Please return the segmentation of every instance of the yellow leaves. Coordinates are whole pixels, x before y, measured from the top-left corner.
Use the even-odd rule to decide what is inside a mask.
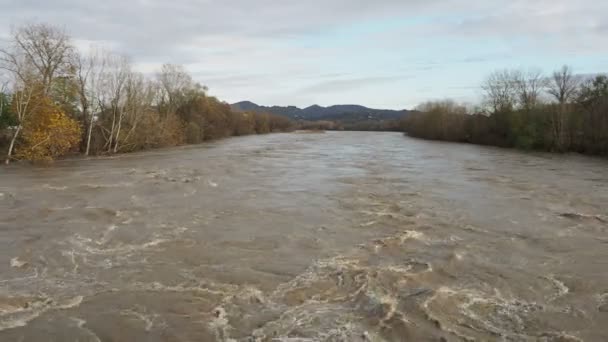
[[[70,118],[56,105],[49,98],[42,98],[31,114],[31,117],[23,127],[22,143],[17,152],[17,156],[22,159],[33,160],[52,160],[57,157],[64,155],[79,143],[81,136],[81,130],[79,124],[74,120]]]

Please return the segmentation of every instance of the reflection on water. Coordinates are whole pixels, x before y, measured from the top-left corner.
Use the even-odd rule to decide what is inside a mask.
[[[49,169],[16,165],[0,170],[0,341],[459,341],[463,340],[552,341],[608,341],[608,161],[573,156],[529,154],[509,150],[414,140],[392,133],[351,133],[299,134],[295,133],[232,139],[207,145],[80,161],[61,161]]]

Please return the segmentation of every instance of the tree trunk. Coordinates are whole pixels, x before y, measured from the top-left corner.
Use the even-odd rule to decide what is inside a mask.
[[[131,135],[135,130],[137,128],[138,122],[136,119],[133,123],[133,124],[129,131],[126,135],[124,141],[125,142],[127,142],[129,139]]]
[[[562,142],[563,138],[562,129],[563,120],[562,115],[562,107],[561,105],[557,108],[555,108],[552,114],[552,127],[553,143],[553,147],[554,151],[558,152],[562,152]]]
[[[23,126],[19,125],[12,138],[9,147],[6,160],[5,159],[5,164],[9,165],[12,155],[12,153],[14,148],[15,142]]]
[[[90,150],[91,137],[92,133],[93,121],[93,114],[91,114],[89,120],[88,130],[87,135],[86,149],[85,154],[87,156],[89,156]]]
[[[122,112],[119,116],[118,124],[117,125],[116,140],[114,146],[113,152],[116,153],[117,153],[119,146],[119,137],[121,129],[123,117],[124,116]]]
[[[565,104],[561,103],[559,109],[558,120],[558,130],[557,134],[558,144],[558,152],[563,152],[566,150],[565,147],[565,134],[566,120],[567,110]]]
[[[113,140],[115,128],[116,115],[116,111],[117,110],[113,109],[113,113],[111,129],[109,139],[107,143],[107,152],[110,153],[111,153],[113,144]]]

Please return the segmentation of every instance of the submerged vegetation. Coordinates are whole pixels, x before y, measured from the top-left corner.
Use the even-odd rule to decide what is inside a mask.
[[[402,129],[410,136],[429,139],[559,152],[575,152],[598,155],[608,155],[608,78],[605,74],[586,77],[574,75],[569,67],[565,66],[548,77],[537,71],[525,72],[514,70],[499,71],[490,75],[483,84],[484,104],[475,110],[450,100],[425,103],[418,108],[419,112],[410,114],[401,124]]]
[[[104,50],[92,49],[85,53],[77,50],[68,35],[58,28],[42,24],[22,26],[13,31],[9,45],[0,49],[0,76],[3,81],[0,85],[0,146],[5,153],[6,164],[13,160],[50,160],[69,153],[96,154],[108,154],[185,144],[194,144],[209,140],[232,136],[286,131],[293,128],[289,118],[271,114],[232,111],[229,105],[207,94],[207,89],[195,82],[182,66],[166,64],[151,78],[135,70],[128,57]]]

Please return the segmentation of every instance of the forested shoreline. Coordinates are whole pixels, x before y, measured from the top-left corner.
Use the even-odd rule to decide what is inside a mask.
[[[59,28],[43,24],[21,26],[13,31],[9,45],[0,47],[0,147],[6,163],[14,160],[47,161],[69,154],[95,155],[120,153],[186,144],[194,144],[225,137],[288,131],[293,129],[293,124],[288,118],[271,114],[232,111],[229,105],[207,94],[207,88],[195,82],[181,65],[164,64],[152,78],[136,71],[128,56],[93,47],[88,51],[78,51],[69,35]]]
[[[12,160],[47,161],[67,155],[93,155],[112,154],[197,143],[233,136],[289,131],[297,128],[319,130],[360,130],[403,131],[411,137],[557,152],[575,152],[594,155],[608,155],[608,77],[604,75],[577,76],[567,65],[548,76],[537,70],[504,70],[491,73],[481,86],[484,94],[483,103],[474,107],[449,100],[424,103],[401,120],[303,121],[296,123],[281,115],[231,110],[230,105],[208,94],[208,88],[194,81],[182,65],[165,64],[152,76],[136,71],[129,57],[111,51],[93,47],[86,51],[78,51],[69,35],[59,28],[44,24],[31,24],[14,29],[7,45],[0,47],[0,154],[7,164]]]
[[[409,136],[427,139],[459,142],[555,152],[574,152],[592,155],[608,155],[608,77],[604,75],[583,76],[574,74],[570,67],[565,66],[548,77],[539,71],[506,70],[494,72],[483,82],[484,103],[475,108],[449,100],[428,102],[418,107],[418,112],[411,114],[401,122],[401,129]]]

